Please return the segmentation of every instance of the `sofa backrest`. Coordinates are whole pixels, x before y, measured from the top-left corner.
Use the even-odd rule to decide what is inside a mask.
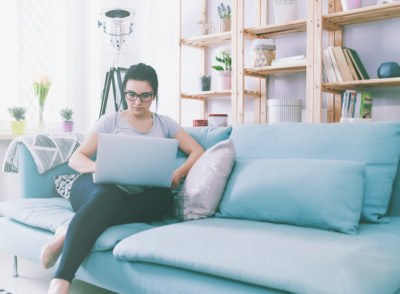
[[[57,175],[77,173],[76,171],[68,167],[67,163],[50,170],[42,174],[39,174],[35,163],[30,153],[23,143],[21,144],[19,150],[19,172],[20,192],[20,196],[24,198],[37,198],[54,197],[58,196],[55,187],[53,177]],[[211,128],[212,127],[187,127],[189,128],[184,128],[186,132],[196,139],[196,140],[206,150],[220,141],[230,138],[229,137],[233,128],[229,127]],[[187,157],[183,152],[178,151],[176,163],[176,168],[183,164]]]
[[[400,216],[400,159],[399,161],[396,179],[394,183],[393,188],[391,199],[391,200],[388,211],[388,215],[393,216]]]
[[[295,124],[253,125],[239,125],[233,129],[231,137],[235,146],[237,159],[276,158],[301,158],[356,161],[365,163],[367,167],[366,178],[366,196],[368,192],[369,204],[364,203],[363,212],[366,206],[365,215],[368,215],[368,209],[373,210],[376,197],[380,198],[378,207],[379,213],[371,213],[379,217],[386,213],[387,204],[391,201],[388,211],[390,215],[400,215],[400,195],[398,163],[400,155],[400,122],[379,122],[374,123],[318,124]]]
[[[69,167],[66,163],[60,166],[46,172],[42,174],[39,174],[37,167],[30,153],[24,144],[21,144],[19,150],[19,172],[20,192],[20,196],[24,198],[43,198],[54,197],[58,196],[57,191],[56,193],[53,177],[57,175],[64,174],[71,174],[77,172]]]

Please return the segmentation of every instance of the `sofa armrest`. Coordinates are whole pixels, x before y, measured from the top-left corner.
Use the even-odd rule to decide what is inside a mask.
[[[24,144],[21,144],[19,151],[19,175],[20,193],[20,197],[25,198],[40,198],[57,197],[58,195],[55,189],[53,178],[54,176],[62,174],[66,174],[77,173],[69,167],[68,167],[67,163],[50,170],[42,174],[39,174],[37,167],[30,153]]]

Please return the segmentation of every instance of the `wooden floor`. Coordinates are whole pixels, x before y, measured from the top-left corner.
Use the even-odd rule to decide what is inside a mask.
[[[13,271],[12,266],[12,255],[0,250],[0,289],[4,289],[14,294],[42,294],[46,293],[48,285],[54,273],[55,269],[45,270],[39,265],[23,259],[21,258],[18,259],[19,274],[19,278],[13,278],[12,275]],[[106,290],[78,280],[74,280],[71,285],[70,294],[110,294],[115,293]]]

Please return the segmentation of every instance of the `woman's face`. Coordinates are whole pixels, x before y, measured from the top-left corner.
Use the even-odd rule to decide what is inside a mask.
[[[150,107],[154,99],[154,95],[153,90],[149,83],[147,81],[131,80],[133,79],[127,81],[125,92],[125,98],[128,106],[128,110],[135,115],[141,116],[146,114],[150,112]]]

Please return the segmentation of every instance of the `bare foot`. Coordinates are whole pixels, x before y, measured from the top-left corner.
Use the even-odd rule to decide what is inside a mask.
[[[55,278],[51,280],[47,294],[68,294],[70,284],[68,281],[61,279]]]
[[[63,247],[68,227],[67,225],[62,227],[61,227],[56,230],[55,235],[52,241],[51,241],[42,248],[41,254],[41,258],[42,266],[46,269],[53,267],[54,265],[57,261],[62,252]]]

